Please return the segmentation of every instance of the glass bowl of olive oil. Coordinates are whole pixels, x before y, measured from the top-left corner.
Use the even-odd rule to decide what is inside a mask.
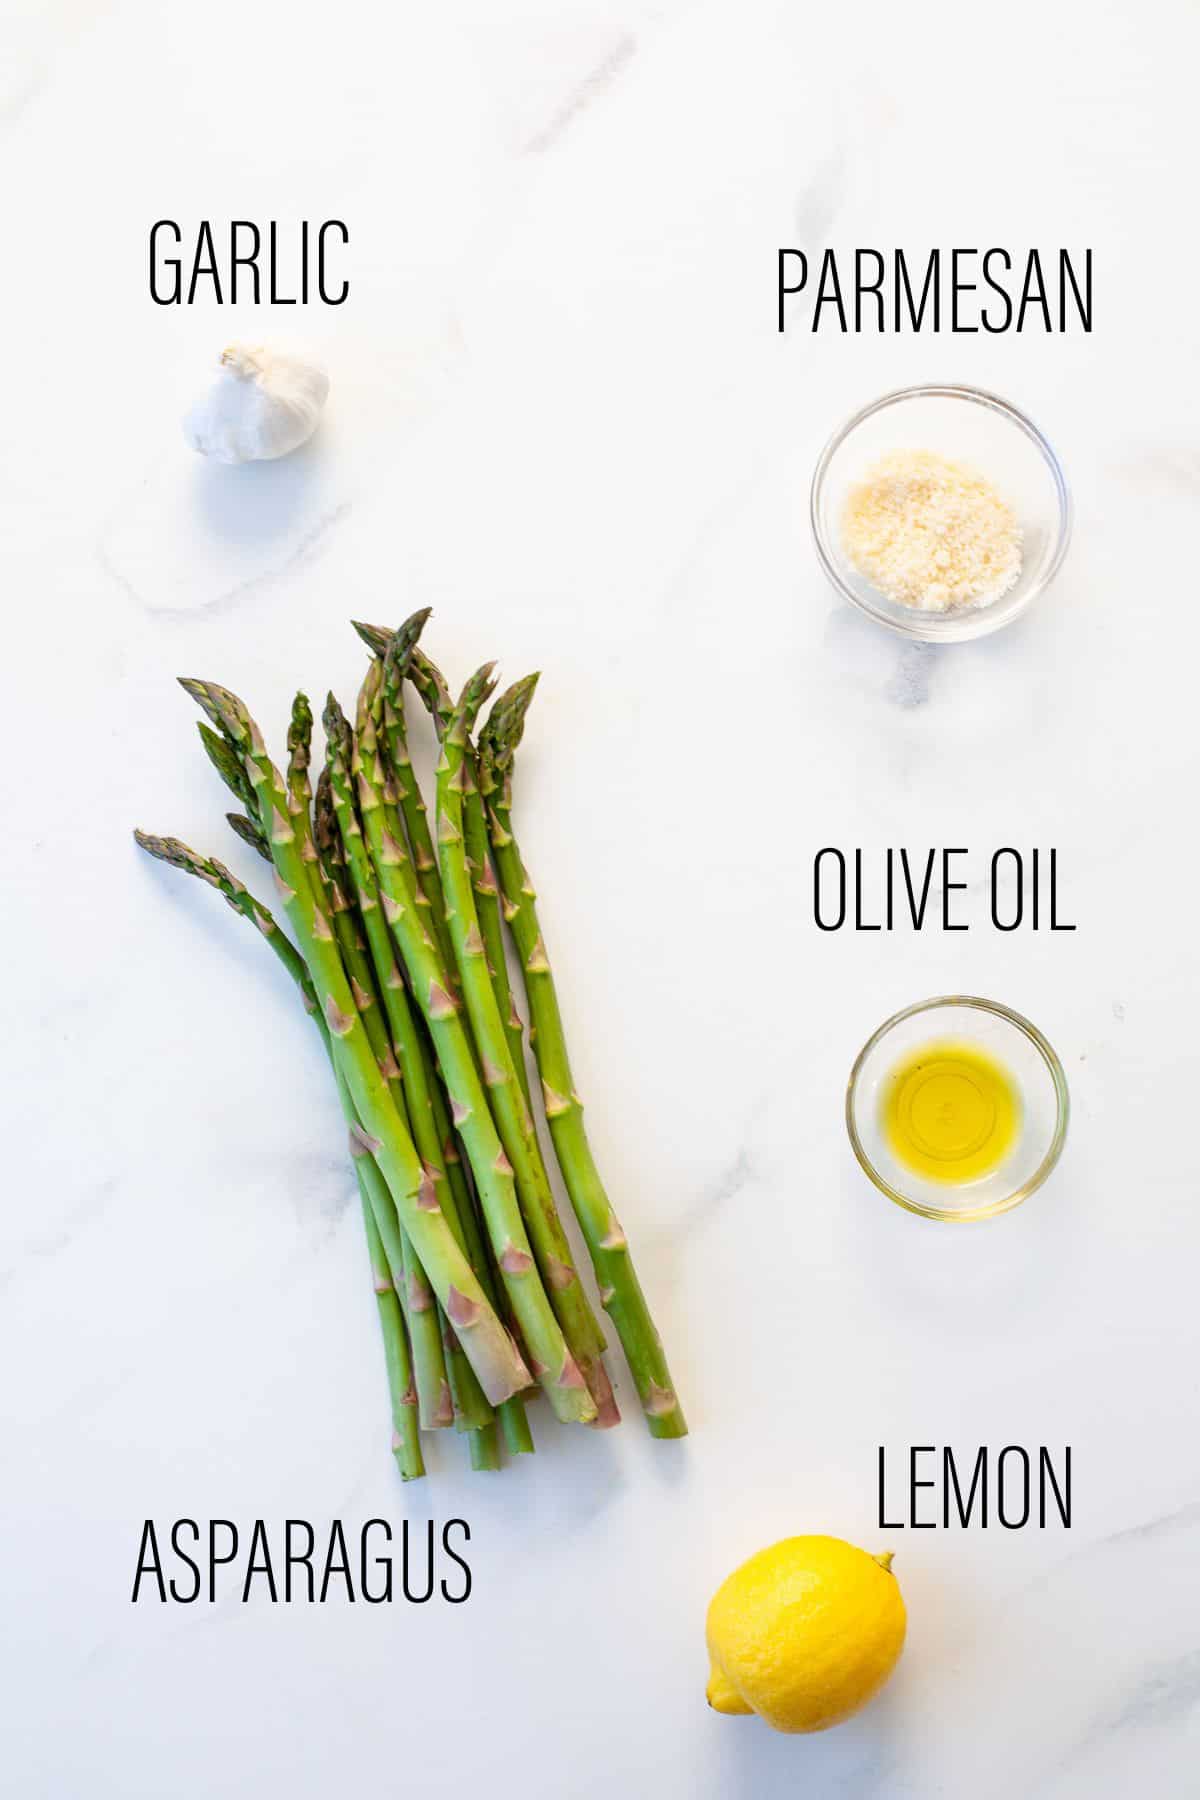
[[[959,994],[922,1001],[893,1015],[871,1036],[856,1059],[847,1087],[846,1118],[851,1145],[861,1166],[879,1190],[905,1209],[927,1218],[951,1221],[979,1220],[1012,1210],[1043,1184],[1061,1155],[1069,1116],[1069,1096],[1063,1067],[1051,1045],[1031,1022],[998,1002]]]

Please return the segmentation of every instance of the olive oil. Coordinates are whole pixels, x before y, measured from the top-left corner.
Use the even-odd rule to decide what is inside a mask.
[[[982,1179],[999,1168],[1015,1146],[1022,1126],[1019,1090],[1007,1070],[978,1045],[944,1038],[912,1049],[892,1070],[883,1085],[880,1116],[884,1136],[895,1157],[909,1170],[934,1181],[961,1184]]]

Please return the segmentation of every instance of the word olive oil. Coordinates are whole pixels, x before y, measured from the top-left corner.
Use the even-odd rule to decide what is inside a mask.
[[[982,1179],[998,1169],[1016,1144],[1021,1125],[1020,1097],[1012,1077],[1002,1065],[975,1044],[946,1039],[929,1042],[908,1053],[892,1070],[882,1087],[881,1120],[884,1137],[896,1158],[909,1170],[934,1181],[962,1184]]]

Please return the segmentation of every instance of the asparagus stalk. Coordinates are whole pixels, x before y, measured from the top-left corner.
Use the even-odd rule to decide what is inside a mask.
[[[452,1426],[456,1417],[455,1396],[461,1387],[466,1389],[464,1400],[481,1409],[476,1424],[486,1423],[493,1415],[469,1369],[457,1364],[450,1373],[444,1353],[444,1322],[427,1278],[406,1232],[400,1227],[399,1238],[403,1267],[402,1292],[411,1343],[421,1426],[427,1430]],[[323,870],[332,926],[370,1047],[397,1112],[411,1134],[412,1126],[405,1090],[391,1040],[378,1003],[372,967],[357,930],[335,863],[327,825],[323,831],[320,805],[314,820],[314,837]]]
[[[334,927],[372,1047],[428,1176],[432,1179],[448,1223],[461,1249],[467,1250],[453,1194],[447,1192],[441,1146],[436,1133],[424,1066],[418,1060],[419,1035],[377,904],[365,915],[361,912],[362,894],[347,864],[335,812],[328,767],[319,781],[313,831],[333,902]],[[453,1331],[438,1308],[424,1323],[426,1336],[431,1332],[436,1352],[426,1343],[423,1347],[432,1368],[450,1379],[431,1423],[437,1425],[455,1424],[462,1430],[478,1430],[491,1423],[494,1415]],[[409,1276],[410,1291],[432,1309],[433,1297],[419,1263]],[[357,923],[371,918],[374,934],[369,954]],[[388,1017],[385,1023],[377,1000],[382,993]],[[415,1359],[418,1336],[410,1324]],[[418,1394],[421,1390],[421,1365],[418,1360]],[[356,894],[353,905],[347,889]]]
[[[412,767],[408,744],[403,691],[406,663],[431,612],[426,608],[411,615],[395,633],[356,621],[357,634],[379,658],[382,687],[382,725],[390,775],[395,787],[395,802],[399,805],[416,875],[418,904],[428,903],[428,921],[448,972],[454,974],[453,952],[445,920],[445,903],[424,798]]]
[[[367,710],[361,710],[358,742],[332,695],[325,714],[332,789],[348,861],[355,862],[361,837],[365,835],[384,913],[409,978],[410,987],[429,1028],[459,1133],[469,1158],[495,1258],[535,1370],[557,1416],[567,1421],[589,1422],[597,1411],[540,1282],[517,1199],[512,1170],[497,1132],[475,1064],[474,1054],[440,954],[418,908],[416,877],[404,846],[387,828],[384,815],[384,775],[375,729]],[[352,774],[358,785],[359,808],[353,809]],[[494,1401],[508,1397],[488,1394]]]
[[[425,1473],[420,1447],[409,1347],[393,1278],[376,1221],[376,1210],[393,1206],[376,1166],[354,1128],[358,1123],[344,1082],[338,1081],[338,1094],[350,1132],[350,1144],[361,1201],[383,1339],[393,1422],[392,1446],[403,1480],[416,1479]],[[199,855],[177,839],[155,837],[137,830],[134,838],[146,853],[198,878],[221,892],[233,910],[256,926],[294,982],[332,1060],[328,1033],[303,961],[267,909],[220,862]]]
[[[418,1400],[405,1320],[377,1221],[392,1201],[375,1161],[366,1148],[358,1131],[350,1129],[351,1150],[358,1184],[384,1346],[393,1424],[392,1447],[403,1480],[410,1480],[425,1474],[419,1434]],[[346,1085],[334,1065],[335,1078],[348,1126],[356,1127],[358,1123]]]
[[[498,1472],[502,1467],[501,1438],[497,1423],[493,1422],[468,1434],[468,1440],[471,1469],[480,1472]],[[510,1406],[512,1401],[503,1403]]]
[[[336,1066],[343,1075],[359,1121],[405,1227],[448,1318],[456,1328],[487,1397],[496,1404],[528,1384],[528,1373],[509,1333],[495,1313],[442,1215],[433,1184],[426,1176],[373,1057],[333,934],[322,908],[314,902],[308,870],[316,855],[308,814],[289,814],[287,791],[243,702],[218,684],[185,679],[184,686],[237,751],[257,795],[257,819],[267,837],[284,903],[329,1031]]]
[[[491,1303],[512,1328],[517,1329],[505,1289],[497,1284],[481,1227],[476,1205],[456,1142],[452,1124],[427,1038],[423,1032],[421,1046],[428,1074],[435,1124],[442,1146],[447,1174],[466,1236],[468,1256],[480,1277]],[[525,1397],[517,1394],[496,1411],[508,1448],[515,1454],[533,1454],[534,1444],[525,1411]]]
[[[257,811],[253,790],[236,753],[223,737],[203,721],[197,721],[197,727],[205,752],[225,784],[251,815]],[[246,813],[230,813],[225,816],[234,833],[267,861],[271,861],[270,849],[257,821]]]
[[[437,780],[437,839],[443,888],[464,998],[479,1050],[489,1099],[516,1182],[531,1241],[567,1342],[597,1403],[598,1423],[606,1428],[619,1422],[619,1413],[602,1359],[604,1340],[578,1276],[540,1152],[532,1117],[523,1097],[488,970],[465,853],[463,829],[463,799],[467,780],[469,735],[480,704],[492,688],[490,664],[470,679],[444,733]]]
[[[329,763],[318,785],[316,824],[319,843],[326,838],[355,897],[406,1088],[416,1147],[435,1182],[448,1184],[438,1189],[447,1219],[496,1312],[502,1311],[476,1221],[473,1201],[463,1173],[428,1043],[410,1004],[396,960],[391,934],[380,910],[378,885],[347,783],[340,789],[340,801],[335,801]],[[460,1352],[450,1332],[447,1348],[456,1419],[465,1428],[486,1430],[492,1416],[481,1417],[469,1404],[459,1371]],[[532,1453],[533,1447],[521,1395],[514,1395],[499,1408],[507,1442],[515,1453]],[[471,1442],[472,1467],[499,1468],[498,1451]]]
[[[455,959],[445,924],[445,906],[426,810],[408,753],[403,691],[404,676],[407,671],[431,715],[439,738],[454,709],[440,671],[417,647],[417,637],[429,615],[429,609],[411,616],[395,634],[386,628],[356,623],[357,633],[382,662],[384,739],[397,777],[396,784],[411,845],[421,846],[414,853],[420,882],[433,903],[434,917],[443,924],[438,941],[452,973]],[[467,813],[467,853],[476,887],[478,911],[497,999],[510,1038],[527,1104],[530,1098],[523,1043],[523,1028],[509,987],[497,885],[488,859],[486,821],[479,797],[472,784]],[[533,1454],[534,1446],[522,1398],[517,1396],[499,1411],[507,1446],[513,1454]],[[449,1174],[464,1220],[474,1222],[474,1214],[448,1116],[438,1121]],[[435,1088],[435,1104],[444,1115],[439,1089]],[[402,654],[407,647],[407,669]]]
[[[491,839],[509,923],[522,964],[533,1025],[532,1042],[542,1084],[546,1115],[563,1176],[590,1253],[603,1304],[621,1340],[652,1435],[662,1438],[683,1437],[687,1429],[661,1344],[630,1256],[627,1241],[602,1184],[584,1127],[583,1108],[571,1072],[556,989],[536,909],[536,895],[523,864],[513,833],[511,815],[511,767],[537,679],[534,675],[516,684],[497,700],[479,740],[479,784],[489,807]]]
[[[524,1027],[513,996],[508,974],[498,886],[491,862],[485,813],[473,773],[473,755],[468,754],[465,763],[467,785],[464,792],[464,840],[468,867],[474,888],[477,915],[489,973],[515,1070],[528,1110],[533,1111],[525,1056]],[[445,735],[455,712],[446,683],[436,665],[414,644],[409,658],[408,675],[431,716],[440,739]]]
[[[288,733],[287,791],[289,815],[312,827],[312,856],[305,859],[314,905],[332,929],[368,1041],[398,1117],[411,1137],[412,1127],[400,1072],[375,994],[371,965],[336,872],[322,856],[319,836],[311,818],[312,791],[309,773],[314,715],[306,695],[300,691],[294,697]],[[410,1237],[397,1217],[395,1231],[403,1268],[402,1301],[408,1326],[421,1425],[426,1430],[449,1427],[460,1409],[474,1415],[475,1424],[486,1423],[493,1415],[456,1342],[449,1357],[444,1353],[446,1324]]]
[[[236,813],[227,813],[226,819],[231,828],[238,837],[268,862],[272,861],[270,850],[260,827],[248,816]]]

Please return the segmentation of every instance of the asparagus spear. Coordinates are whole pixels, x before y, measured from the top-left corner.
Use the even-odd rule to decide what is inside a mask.
[[[608,1200],[584,1129],[583,1106],[573,1082],[556,990],[536,910],[536,895],[525,870],[513,833],[511,815],[511,767],[538,677],[531,675],[498,698],[479,740],[479,783],[489,807],[491,839],[505,902],[505,911],[522,963],[533,1026],[532,1038],[553,1142],[568,1191],[590,1253],[603,1304],[616,1329],[632,1371],[651,1434],[659,1438],[683,1437],[687,1430],[662,1347],[630,1256],[626,1238]]]
[[[516,1330],[515,1319],[504,1288],[497,1284],[482,1232],[476,1205],[458,1149],[452,1124],[427,1037],[423,1033],[421,1044],[431,1092],[435,1126],[442,1144],[446,1170],[466,1236],[468,1255],[495,1309]],[[534,1444],[525,1411],[525,1396],[516,1395],[496,1411],[507,1445],[512,1454],[533,1454]]]
[[[383,735],[392,761],[404,769],[404,781],[397,783],[411,844],[419,844],[420,879],[434,904],[435,917],[445,925],[445,905],[424,803],[408,756],[402,681],[407,671],[432,717],[439,738],[454,709],[447,687],[437,667],[417,648],[417,637],[429,615],[428,610],[411,616],[395,633],[384,627],[355,624],[361,639],[383,660]],[[530,1097],[524,1053],[523,1030],[508,980],[498,890],[488,855],[486,820],[474,783],[467,800],[466,827],[468,861],[476,889],[478,912],[494,986],[527,1104]],[[514,1454],[533,1454],[534,1444],[520,1395],[499,1410],[507,1447]],[[474,1218],[460,1161],[454,1149],[449,1118],[439,1122],[450,1177],[458,1192],[461,1183],[460,1208],[465,1219]],[[455,960],[445,928],[438,938],[451,973]],[[407,643],[409,660],[406,668],[402,652]]]
[[[491,1305],[499,1313],[501,1308],[475,1217],[474,1206],[455,1147],[434,1064],[423,1030],[413,1011],[396,960],[391,935],[380,908],[378,885],[347,783],[340,789],[340,802],[335,800],[331,767],[328,763],[318,786],[316,821],[318,840],[335,838],[339,866],[353,895],[370,950],[378,991],[382,996],[406,1091],[416,1148],[436,1184],[447,1220],[484,1288]],[[522,1396],[514,1395],[500,1409],[507,1440],[518,1450],[532,1451]],[[492,1417],[480,1418],[467,1404],[453,1344],[448,1346],[456,1412],[462,1425],[484,1429]],[[492,1462],[476,1460],[484,1453],[472,1443],[471,1450],[474,1466],[491,1467]],[[344,840],[338,815],[339,803],[345,824]]]
[[[516,1182],[531,1241],[567,1342],[597,1403],[598,1423],[606,1428],[619,1422],[619,1413],[602,1359],[604,1340],[578,1276],[543,1163],[533,1121],[521,1091],[488,970],[465,853],[463,830],[463,801],[467,772],[467,744],[477,710],[492,686],[490,663],[469,680],[444,732],[437,781],[437,841],[448,920],[467,1009],[478,1047],[489,1099]]]
[[[286,910],[328,1027],[336,1066],[343,1075],[357,1115],[405,1227],[448,1318],[456,1328],[487,1397],[496,1404],[528,1384],[528,1373],[512,1338],[494,1312],[442,1214],[432,1182],[428,1180],[374,1060],[331,929],[321,907],[314,902],[308,870],[316,855],[307,814],[289,815],[287,790],[244,703],[224,688],[211,682],[184,680],[183,685],[237,750],[257,794],[257,818],[268,840]]]
[[[467,1250],[453,1194],[447,1192],[445,1169],[433,1119],[425,1069],[418,1061],[419,1035],[377,905],[365,916],[360,910],[362,897],[346,864],[327,766],[318,785],[313,831],[333,898],[335,930],[374,1051],[409,1130],[459,1247]],[[429,1360],[438,1369],[449,1375],[449,1389],[442,1397],[433,1423],[471,1431],[488,1426],[494,1417],[453,1330],[438,1309],[427,1322],[438,1350]],[[434,1300],[419,1264],[415,1272],[430,1308]],[[370,952],[359,931],[359,920],[376,935]],[[410,1326],[421,1394],[421,1364],[417,1357],[417,1335]],[[378,1002],[381,994],[388,1017],[385,1024]]]
[[[261,829],[252,819],[245,815],[236,813],[226,813],[226,819],[231,828],[238,837],[268,862],[272,860],[269,846]]]
[[[338,1094],[350,1132],[350,1144],[361,1201],[384,1347],[393,1422],[392,1448],[403,1480],[416,1479],[424,1474],[416,1416],[417,1404],[405,1327],[375,1215],[377,1207],[391,1208],[391,1199],[371,1157],[355,1128],[358,1123],[344,1082],[338,1081]],[[202,857],[176,839],[155,837],[137,830],[134,838],[146,853],[202,880],[222,893],[232,909],[257,927],[299,989],[304,1005],[331,1055],[328,1033],[303,961],[269,912],[219,861]]]
[[[449,1375],[444,1350],[444,1323],[432,1290],[407,1233],[401,1227],[399,1236],[404,1276],[402,1293],[411,1344],[421,1426],[426,1430],[448,1427],[456,1421],[455,1393],[464,1388],[462,1408],[474,1411],[477,1426],[488,1422],[493,1415],[467,1365],[460,1349],[460,1362]],[[370,1046],[397,1112],[411,1134],[412,1126],[405,1090],[389,1033],[378,1003],[372,967],[361,941],[335,863],[327,826],[322,830],[322,811],[318,805],[314,822],[314,837],[323,870],[332,926]]]
[[[368,1154],[363,1150],[355,1165],[383,1342],[393,1421],[392,1445],[403,1480],[415,1479],[425,1473],[416,1420],[416,1396],[412,1381],[409,1351],[401,1309],[374,1216],[369,1188],[359,1165]]]
[[[387,828],[384,817],[383,772],[375,729],[367,710],[361,712],[358,743],[332,695],[325,713],[332,788],[348,860],[353,863],[365,834],[386,919],[433,1040],[457,1126],[471,1163],[495,1258],[537,1374],[557,1416],[567,1421],[589,1422],[597,1412],[542,1287],[516,1197],[511,1165],[504,1153],[475,1065],[474,1055],[440,955],[418,909],[415,874],[403,845]],[[353,809],[352,774],[358,784],[359,808]]]
[[[486,1011],[487,977],[476,980],[467,1001],[476,1058],[508,1158],[513,1163],[518,1196],[541,1273],[565,1337],[597,1405],[598,1423],[606,1427],[620,1420],[611,1386],[601,1359],[605,1341],[575,1274],[571,1250],[561,1227],[531,1122],[529,1132],[522,1134],[519,1098],[511,1105],[507,1087],[496,1079],[501,1067],[508,1081],[515,1071],[503,1044],[503,1018]],[[444,746],[438,775],[439,837],[438,856],[449,932],[459,984],[468,976],[462,960],[460,923],[467,917],[462,895],[469,901],[470,872],[460,886],[461,859],[448,872],[441,828],[443,815],[442,786],[447,763],[446,743],[454,720],[454,708],[439,672],[417,648],[415,626],[424,621],[417,615],[398,630],[383,665],[395,686],[407,670],[422,691]],[[376,671],[370,670],[360,695],[360,711],[379,733],[381,696]],[[471,759],[462,757],[462,770],[468,773]],[[479,937],[477,920],[467,937]],[[477,967],[471,968],[472,981],[480,975]]]
[[[463,833],[468,867],[474,888],[477,915],[489,972],[515,1070],[528,1110],[533,1111],[525,1056],[524,1027],[511,990],[505,952],[499,892],[490,857],[486,818],[473,773],[474,756],[470,753],[465,760],[466,778]],[[446,683],[436,665],[414,644],[409,657],[408,676],[431,715],[440,740],[453,718],[454,708]]]
[[[251,815],[257,811],[254,793],[235,751],[226,740],[203,721],[197,721],[197,728],[205,751],[224,783]],[[225,816],[234,833],[269,862],[272,858],[265,837],[255,819],[245,813],[230,813]]]
[[[384,1216],[387,1241],[399,1256],[396,1277],[410,1338],[421,1425],[427,1430],[450,1425],[454,1416],[451,1386],[443,1353],[443,1318],[410,1239],[396,1218]],[[408,1126],[405,1097],[395,1059],[377,1010],[371,982],[338,886],[316,859],[307,866],[314,902],[332,928],[347,963],[351,986],[374,1054],[401,1120]],[[313,719],[307,696],[301,691],[294,696],[288,734],[288,813],[308,819],[311,794],[309,775]],[[198,728],[205,751],[230,791],[252,812],[257,809],[256,793],[234,743],[200,720]],[[491,1413],[459,1350],[455,1373],[468,1398],[468,1409],[480,1425],[492,1417]],[[232,813],[226,816],[235,833],[271,862],[271,850],[261,826],[251,817]]]
[[[294,696],[288,733],[287,794],[289,816],[312,828],[311,854],[304,858],[314,905],[333,932],[368,1041],[398,1117],[410,1137],[412,1126],[400,1072],[375,994],[371,966],[336,873],[325,863],[311,816],[312,791],[309,773],[314,715],[303,691]],[[456,1410],[466,1411],[476,1425],[488,1422],[493,1415],[456,1341],[449,1359],[444,1352],[446,1324],[408,1232],[397,1217],[394,1229],[403,1267],[402,1301],[408,1326],[421,1426],[425,1429],[447,1428],[455,1422]],[[447,1361],[454,1363],[448,1375]]]
[[[454,973],[453,953],[445,921],[445,903],[424,799],[413,770],[408,745],[403,689],[407,661],[430,614],[429,608],[414,613],[394,632],[355,621],[356,632],[379,659],[383,692],[382,723],[390,776],[395,786],[395,800],[402,814],[418,886],[418,904],[428,902],[430,926],[448,972]]]

